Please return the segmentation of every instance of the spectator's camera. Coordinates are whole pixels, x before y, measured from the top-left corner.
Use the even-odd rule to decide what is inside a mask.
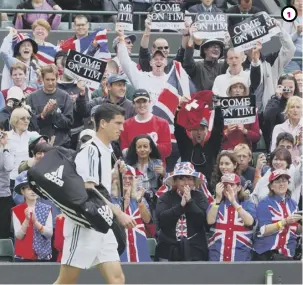
[[[291,89],[289,87],[285,86],[281,86],[282,92],[291,92]]]
[[[155,194],[151,191],[147,191],[144,193],[144,197],[148,203],[151,203],[153,199],[154,195]]]
[[[271,153],[267,154],[266,159],[268,165],[269,165],[271,154],[269,154]]]

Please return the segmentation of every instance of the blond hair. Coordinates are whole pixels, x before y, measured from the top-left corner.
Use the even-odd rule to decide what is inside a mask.
[[[39,26],[41,26],[45,28],[48,32],[49,33],[51,29],[51,28],[50,24],[45,20],[43,19],[39,19],[35,21],[32,25],[32,29],[33,31]]]
[[[288,99],[287,104],[283,113],[286,119],[289,119],[288,114],[291,107],[297,103],[300,105],[302,111],[302,98],[301,98],[297,96],[292,96],[292,97]]]
[[[27,67],[25,66],[26,65],[20,62],[16,62],[18,63],[13,64],[10,69],[10,75],[12,75],[13,71],[19,69],[23,71],[25,75],[27,72]]]
[[[241,143],[237,145],[236,145],[234,149],[235,154],[236,153],[240,151],[246,151],[248,152],[250,157],[252,157],[252,153],[251,150],[247,144]]]
[[[44,77],[47,73],[51,73],[55,74],[58,79],[58,69],[56,65],[54,64],[48,64],[48,65],[41,67],[41,74],[43,79]]]
[[[17,123],[21,118],[25,117],[29,117],[30,115],[28,111],[24,108],[23,107],[19,107],[15,109],[14,110],[11,115],[9,123],[10,123],[11,127],[15,130]]]

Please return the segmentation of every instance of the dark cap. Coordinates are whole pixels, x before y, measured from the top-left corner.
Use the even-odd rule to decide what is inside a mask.
[[[157,50],[152,54],[152,58],[153,58],[158,54],[159,54],[165,58],[166,58],[166,57],[162,51],[161,50]]]
[[[135,102],[140,99],[150,100],[150,96],[148,92],[144,89],[137,89],[134,94],[133,97],[133,102]]]
[[[121,81],[125,82],[128,80],[123,76],[118,74],[114,74],[114,75],[109,76],[108,81],[107,79],[108,84],[113,84],[113,83]]]
[[[208,122],[206,118],[202,118],[201,122],[200,123],[201,126],[204,126],[209,127],[209,126]]]

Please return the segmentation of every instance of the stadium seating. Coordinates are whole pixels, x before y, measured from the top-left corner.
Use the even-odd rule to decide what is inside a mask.
[[[0,262],[13,262],[14,260],[14,248],[13,243],[11,239],[0,239]]]

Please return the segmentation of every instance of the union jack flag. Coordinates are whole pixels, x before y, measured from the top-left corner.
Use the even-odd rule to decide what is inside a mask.
[[[187,223],[185,214],[182,214],[176,225],[176,236],[177,240],[181,240],[183,238],[187,238]]]
[[[36,55],[37,59],[38,57],[38,62],[39,66],[43,66],[54,63],[54,59],[58,51],[58,47],[53,45],[38,45],[38,52]]]
[[[99,44],[99,48],[94,56],[95,58],[100,59],[107,60],[111,58],[111,54],[110,54],[108,46],[107,32],[106,28],[102,30],[98,30],[81,39],[69,39],[64,42],[61,46],[61,49],[64,50],[68,51],[70,49],[74,50],[83,54],[87,54],[91,45],[91,44],[94,40]]]
[[[279,251],[279,253],[289,257],[292,257],[290,250],[287,246],[289,240],[291,236],[296,237],[297,237],[296,230],[297,232],[298,223],[294,223],[296,224],[287,225],[277,233],[274,243],[271,249],[274,250],[274,249]],[[271,206],[268,207],[272,217],[272,223],[276,223],[292,215],[292,212],[287,203],[281,202],[280,203],[276,202],[277,209]]]
[[[153,108],[152,113],[168,121],[170,127],[171,137],[171,141],[173,144],[173,151],[177,149],[176,140],[174,134],[174,120],[176,111],[179,104],[179,97],[184,96],[190,97],[193,92],[195,92],[195,88],[188,75],[182,67],[181,62],[174,61],[173,66],[168,76],[168,79],[165,87],[159,96],[157,101]]]
[[[146,262],[151,261],[148,248],[144,224],[141,217],[138,206],[137,201],[131,199],[129,207],[125,211],[126,214],[134,218],[136,223],[136,228],[126,229],[127,241],[126,248],[124,252],[120,258],[122,262]]]
[[[245,226],[243,221],[233,206],[232,206],[225,203],[220,205],[217,217],[216,223],[211,230],[213,234],[208,242],[209,250],[209,256],[211,261],[245,261],[250,260],[251,253],[252,247],[252,240],[253,230],[251,230]]]

